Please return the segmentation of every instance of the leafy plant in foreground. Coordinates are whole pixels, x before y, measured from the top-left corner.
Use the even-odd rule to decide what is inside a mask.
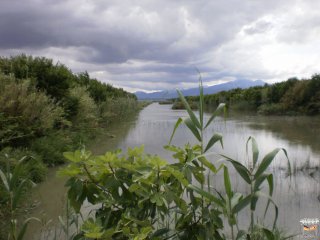
[[[217,143],[223,143],[221,134],[214,133],[207,143],[203,139],[203,132],[225,108],[224,104],[219,105],[207,122],[204,122],[203,99],[203,87],[200,79],[200,90],[199,119],[193,112],[182,94],[178,91],[181,100],[189,116],[183,119],[179,118],[174,128],[169,145],[164,148],[173,152],[173,157],[178,161],[171,164],[158,156],[148,155],[144,153],[143,147],[130,149],[126,155],[119,151],[109,152],[100,156],[95,156],[83,149],[75,152],[68,152],[63,155],[71,162],[61,173],[70,177],[67,183],[69,201],[76,213],[80,213],[82,205],[87,201],[94,206],[94,217],[88,217],[81,227],[81,232],[74,237],[77,239],[226,239],[229,234],[223,224],[225,218],[229,224],[232,239],[250,239],[258,232],[263,234],[265,239],[275,239],[274,233],[266,228],[260,227],[261,231],[256,231],[257,225],[254,221],[257,201],[262,196],[266,196],[268,200],[265,212],[267,212],[270,203],[274,204],[276,212],[275,225],[277,217],[277,207],[272,200],[273,186],[273,175],[265,172],[278,152],[285,149],[276,149],[266,155],[258,165],[258,159],[259,153],[256,141],[252,137],[247,140],[247,149],[251,141],[252,149],[252,167],[246,167],[238,161],[221,154],[221,161],[214,164],[208,158],[210,149]],[[178,126],[184,123],[199,142],[193,146],[187,144],[183,147],[170,145]],[[240,176],[250,187],[251,191],[247,194],[235,192],[232,187],[228,164],[232,165]],[[211,187],[209,173],[214,175],[223,168],[223,174],[225,192],[219,192]],[[238,214],[250,205],[251,211],[251,221],[248,230],[240,230],[238,224]],[[268,194],[262,194],[261,187],[264,182],[268,182],[269,190]]]
[[[221,159],[232,164],[236,171],[241,177],[250,187],[250,194],[245,196],[240,193],[233,193],[228,168],[222,163],[218,169],[206,159],[206,153],[216,142],[220,141],[223,147],[222,135],[215,133],[210,139],[204,149],[203,131],[210,125],[216,116],[220,113],[222,109],[226,109],[224,104],[220,104],[204,126],[204,111],[203,113],[204,100],[202,82],[200,77],[199,116],[199,120],[195,115],[183,95],[178,91],[180,99],[188,113],[189,117],[184,119],[179,118],[175,125],[173,133],[170,140],[170,143],[178,126],[183,123],[187,126],[194,136],[199,142],[200,154],[195,154],[195,158],[193,161],[197,160],[201,162],[201,167],[205,166],[215,175],[219,169],[223,168],[224,184],[226,194],[224,198],[221,193],[217,192],[218,197],[210,192],[210,183],[208,177],[207,185],[204,189],[204,181],[200,181],[201,188],[193,184],[189,184],[188,188],[195,191],[215,204],[224,214],[227,218],[231,231],[231,236],[234,240],[234,225],[238,230],[237,239],[246,234],[246,231],[239,231],[237,218],[237,214],[247,206],[250,205],[251,217],[249,230],[252,234],[255,225],[254,216],[258,199],[263,196],[268,199],[264,214],[265,218],[270,203],[273,203],[275,210],[275,217],[273,226],[273,230],[275,230],[278,213],[278,206],[272,201],[273,187],[273,174],[265,172],[279,151],[283,151],[288,160],[286,149],[277,148],[266,155],[258,166],[259,149],[255,138],[249,137],[246,148],[248,153],[249,142],[251,141],[252,149],[252,164],[247,167],[235,160],[225,155],[220,154]],[[268,182],[269,190],[268,194],[261,193],[261,187],[264,182]],[[268,238],[272,232],[262,227],[263,232]],[[202,205],[202,214],[208,206]],[[289,173],[291,170],[290,163],[288,159]]]
[[[24,221],[21,226],[18,224],[17,213],[19,209],[19,205],[22,200],[24,196],[24,192],[28,185],[32,183],[29,179],[20,179],[23,171],[23,167],[22,163],[26,157],[24,157],[19,160],[19,163],[15,167],[11,173],[9,166],[5,172],[0,169],[0,175],[1,183],[4,187],[5,197],[1,203],[6,205],[6,209],[8,212],[10,220],[9,225],[8,240],[22,240],[26,231],[28,225],[31,220],[40,221],[35,218],[29,218]]]

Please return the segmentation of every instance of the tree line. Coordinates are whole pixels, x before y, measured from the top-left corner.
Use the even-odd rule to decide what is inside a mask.
[[[290,78],[285,81],[272,84],[266,84],[262,86],[251,87],[247,89],[242,89],[238,88],[227,91],[223,91],[215,94],[205,95],[204,98],[205,103],[208,108],[212,108],[217,106],[221,103],[226,103],[229,108],[236,110],[250,110],[255,111],[261,114],[269,115],[273,114],[282,115],[295,115],[299,114],[308,115],[315,115],[320,113],[320,74],[314,74],[311,78],[307,79]],[[199,96],[194,96],[192,97],[187,97],[189,102],[199,102]]]

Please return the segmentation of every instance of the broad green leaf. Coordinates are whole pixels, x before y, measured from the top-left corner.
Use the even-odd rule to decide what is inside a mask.
[[[158,237],[160,237],[167,234],[167,233],[171,231],[170,230],[169,228],[163,228],[156,230],[151,236],[150,238],[152,239]]]
[[[74,164],[70,164],[66,167],[61,169],[57,172],[57,176],[61,176],[59,177],[65,176],[74,177],[82,173],[82,169],[78,166],[77,166]]]
[[[239,201],[233,208],[232,211],[233,214],[237,214],[239,212],[248,205],[251,201],[252,196],[250,195],[247,196]]]
[[[188,103],[185,98],[181,92],[182,91],[177,90],[178,93],[180,98],[188,113],[191,120],[194,124],[196,127],[200,129],[201,127],[199,122],[197,118],[191,109]]]
[[[221,114],[221,113],[223,110],[225,114],[226,112],[226,105],[224,103],[220,103],[216,110],[215,110],[210,118],[207,123],[205,127],[206,129],[214,119],[214,118],[220,114]]]
[[[240,240],[245,239],[243,237],[247,234],[246,231],[242,230],[241,230],[239,231],[238,232],[238,233],[236,237],[236,240]]]
[[[243,179],[245,181],[249,184],[251,184],[250,173],[247,168],[237,161],[234,160],[224,155],[220,155],[226,159],[226,161],[230,162],[234,167],[239,174]]]
[[[265,156],[262,161],[257,170],[254,176],[254,179],[257,179],[269,166],[274,159],[276,155],[277,155],[280,150],[282,150],[287,158],[288,160],[287,154],[286,150],[282,148],[276,148]],[[289,169],[290,167],[290,163],[288,159],[289,164]]]
[[[105,230],[103,234],[102,239],[107,240],[112,240],[112,236],[115,232],[115,228],[110,228],[106,230]]]
[[[260,187],[261,185],[266,179],[268,175],[267,174],[263,174],[257,178],[254,182],[254,189],[253,187],[254,192],[256,192],[260,191]],[[255,211],[257,202],[258,201],[258,197],[257,196],[253,196],[251,202],[251,204],[250,209],[254,211]]]
[[[169,145],[171,144],[173,137],[176,131],[179,126],[183,121],[183,119],[182,118],[178,118],[178,119],[174,127],[172,134],[170,138]]]
[[[81,228],[84,233],[85,237],[90,238],[96,239],[100,239],[103,236],[104,232],[103,228],[96,222],[91,218],[84,222]]]
[[[248,155],[248,144],[251,139],[252,151],[252,157],[253,163],[253,167],[254,169],[258,160],[259,152],[257,143],[255,139],[256,138],[254,138],[250,136],[247,141],[246,145],[247,153]]]
[[[264,174],[260,175],[255,181],[254,186],[253,190],[254,188],[254,191],[259,191],[261,185],[265,180],[267,178],[268,174]]]
[[[81,154],[79,150],[78,150],[74,152],[64,152],[63,155],[65,158],[72,162],[77,163],[82,161]]]
[[[223,148],[223,146],[222,135],[217,133],[213,135],[209,141],[206,147],[204,152],[208,151],[216,142],[220,141],[222,148]]]
[[[224,167],[224,182],[225,188],[227,195],[229,198],[230,199],[231,199],[233,194],[232,195],[232,190],[230,178],[229,174],[228,169],[225,165]]]
[[[178,153],[184,150],[181,149],[181,148],[174,145],[165,145],[164,148],[165,149],[169,151],[175,152]]]
[[[10,188],[8,182],[8,180],[6,176],[2,170],[0,168],[0,175],[2,182],[4,185],[7,191],[10,192]]]
[[[201,136],[197,128],[194,124],[190,118],[188,118],[184,120],[185,125],[186,125],[197,139],[197,140],[201,142]]]
[[[267,177],[267,179],[269,187],[269,196],[271,197],[273,194],[273,185],[274,187],[273,182],[273,174],[269,174]]]
[[[243,195],[237,192],[235,193],[233,193],[231,200],[230,198],[231,206],[231,210],[237,203],[238,205],[238,203],[243,197]]]
[[[193,174],[195,178],[200,184],[204,184],[205,180],[205,177],[203,173],[199,171],[195,170],[194,172],[193,170]]]
[[[204,157],[199,157],[198,160],[205,166],[210,169],[213,173],[217,173],[217,170],[215,166]]]
[[[189,183],[188,181],[181,172],[178,171],[171,167],[167,167],[167,169],[166,167],[167,171],[171,173],[180,183],[186,187],[190,184]]]
[[[269,187],[269,197],[271,198],[273,194],[273,176],[274,175],[270,174],[267,176],[267,180]],[[264,216],[265,217],[269,206],[270,204],[270,200],[268,200],[265,211]]]
[[[262,228],[264,234],[267,238],[269,240],[274,240],[275,238],[274,234],[269,230],[265,228]]]
[[[160,207],[161,206],[164,204],[163,198],[161,193],[156,192],[156,194],[155,192],[152,196],[151,194],[150,201],[152,203],[156,203],[156,205]]]
[[[255,196],[252,196],[250,207],[250,210],[255,211],[256,210],[256,206],[258,199],[258,197],[254,195]]]
[[[189,184],[188,186],[188,190],[189,189],[193,190],[199,194],[203,197],[204,197],[218,205],[218,206],[223,207],[224,205],[224,203],[222,201],[212,194],[196,186]]]

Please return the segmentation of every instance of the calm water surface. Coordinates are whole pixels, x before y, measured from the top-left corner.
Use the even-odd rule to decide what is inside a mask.
[[[213,151],[225,154],[248,165],[248,157],[246,153],[246,142],[249,136],[253,136],[257,140],[260,151],[260,158],[278,146],[286,149],[295,174],[290,178],[286,176],[287,162],[285,157],[281,152],[269,170],[274,173],[275,181],[274,201],[279,205],[279,214],[278,225],[289,233],[298,233],[300,229],[299,219],[306,217],[320,217],[320,119],[315,117],[291,117],[275,116],[269,117],[239,114],[229,114],[225,122],[223,118],[217,118],[204,135],[207,140],[215,131],[223,134],[224,148],[218,145],[214,147]],[[108,133],[102,134],[88,148],[96,154],[101,154],[109,150],[120,148],[124,150],[130,147],[139,146],[143,144],[147,153],[156,154],[173,161],[170,153],[162,148],[168,143],[174,125],[178,117],[186,116],[186,112],[182,110],[171,110],[171,105],[161,105],[154,103],[143,109],[135,119],[129,119],[125,122],[111,127]],[[62,186],[66,179],[57,179],[53,171],[47,181],[36,188],[35,193],[35,198],[39,199],[41,203],[34,213],[39,216],[43,216],[47,219],[55,219],[64,214],[65,196],[66,189]],[[186,127],[181,126],[177,131],[172,143],[182,147],[187,142],[194,144],[195,140]],[[244,193],[250,191],[245,183],[232,172],[232,183],[235,190]],[[215,176],[212,180],[215,187],[219,190],[223,190],[223,182],[220,176]],[[248,221],[248,213],[243,213],[240,217],[244,227]],[[272,207],[265,223],[269,225],[274,214]],[[40,233],[34,234],[32,228],[29,233],[30,239],[34,239]],[[260,204],[261,208],[265,204],[262,200]],[[218,160],[212,157],[213,162]],[[206,119],[210,118],[208,113]],[[53,229],[51,224],[49,228]],[[109,134],[113,135],[112,139]]]

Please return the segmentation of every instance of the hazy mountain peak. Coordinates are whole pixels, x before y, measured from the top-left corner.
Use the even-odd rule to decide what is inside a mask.
[[[212,86],[205,86],[204,89],[204,94],[213,94],[222,91],[226,91],[237,88],[241,88],[243,89],[255,86],[262,86],[266,83],[260,80],[255,80],[255,81],[244,79],[239,79],[237,80],[232,81],[225,83],[219,84]],[[135,93],[138,99],[153,99],[155,100],[160,99],[164,99],[177,98],[178,96],[176,92],[176,90],[166,90],[162,91],[150,93],[147,93],[142,91],[136,92]],[[192,88],[188,89],[184,89],[180,91],[185,95],[183,96],[194,96],[199,95],[199,89],[197,88]]]

